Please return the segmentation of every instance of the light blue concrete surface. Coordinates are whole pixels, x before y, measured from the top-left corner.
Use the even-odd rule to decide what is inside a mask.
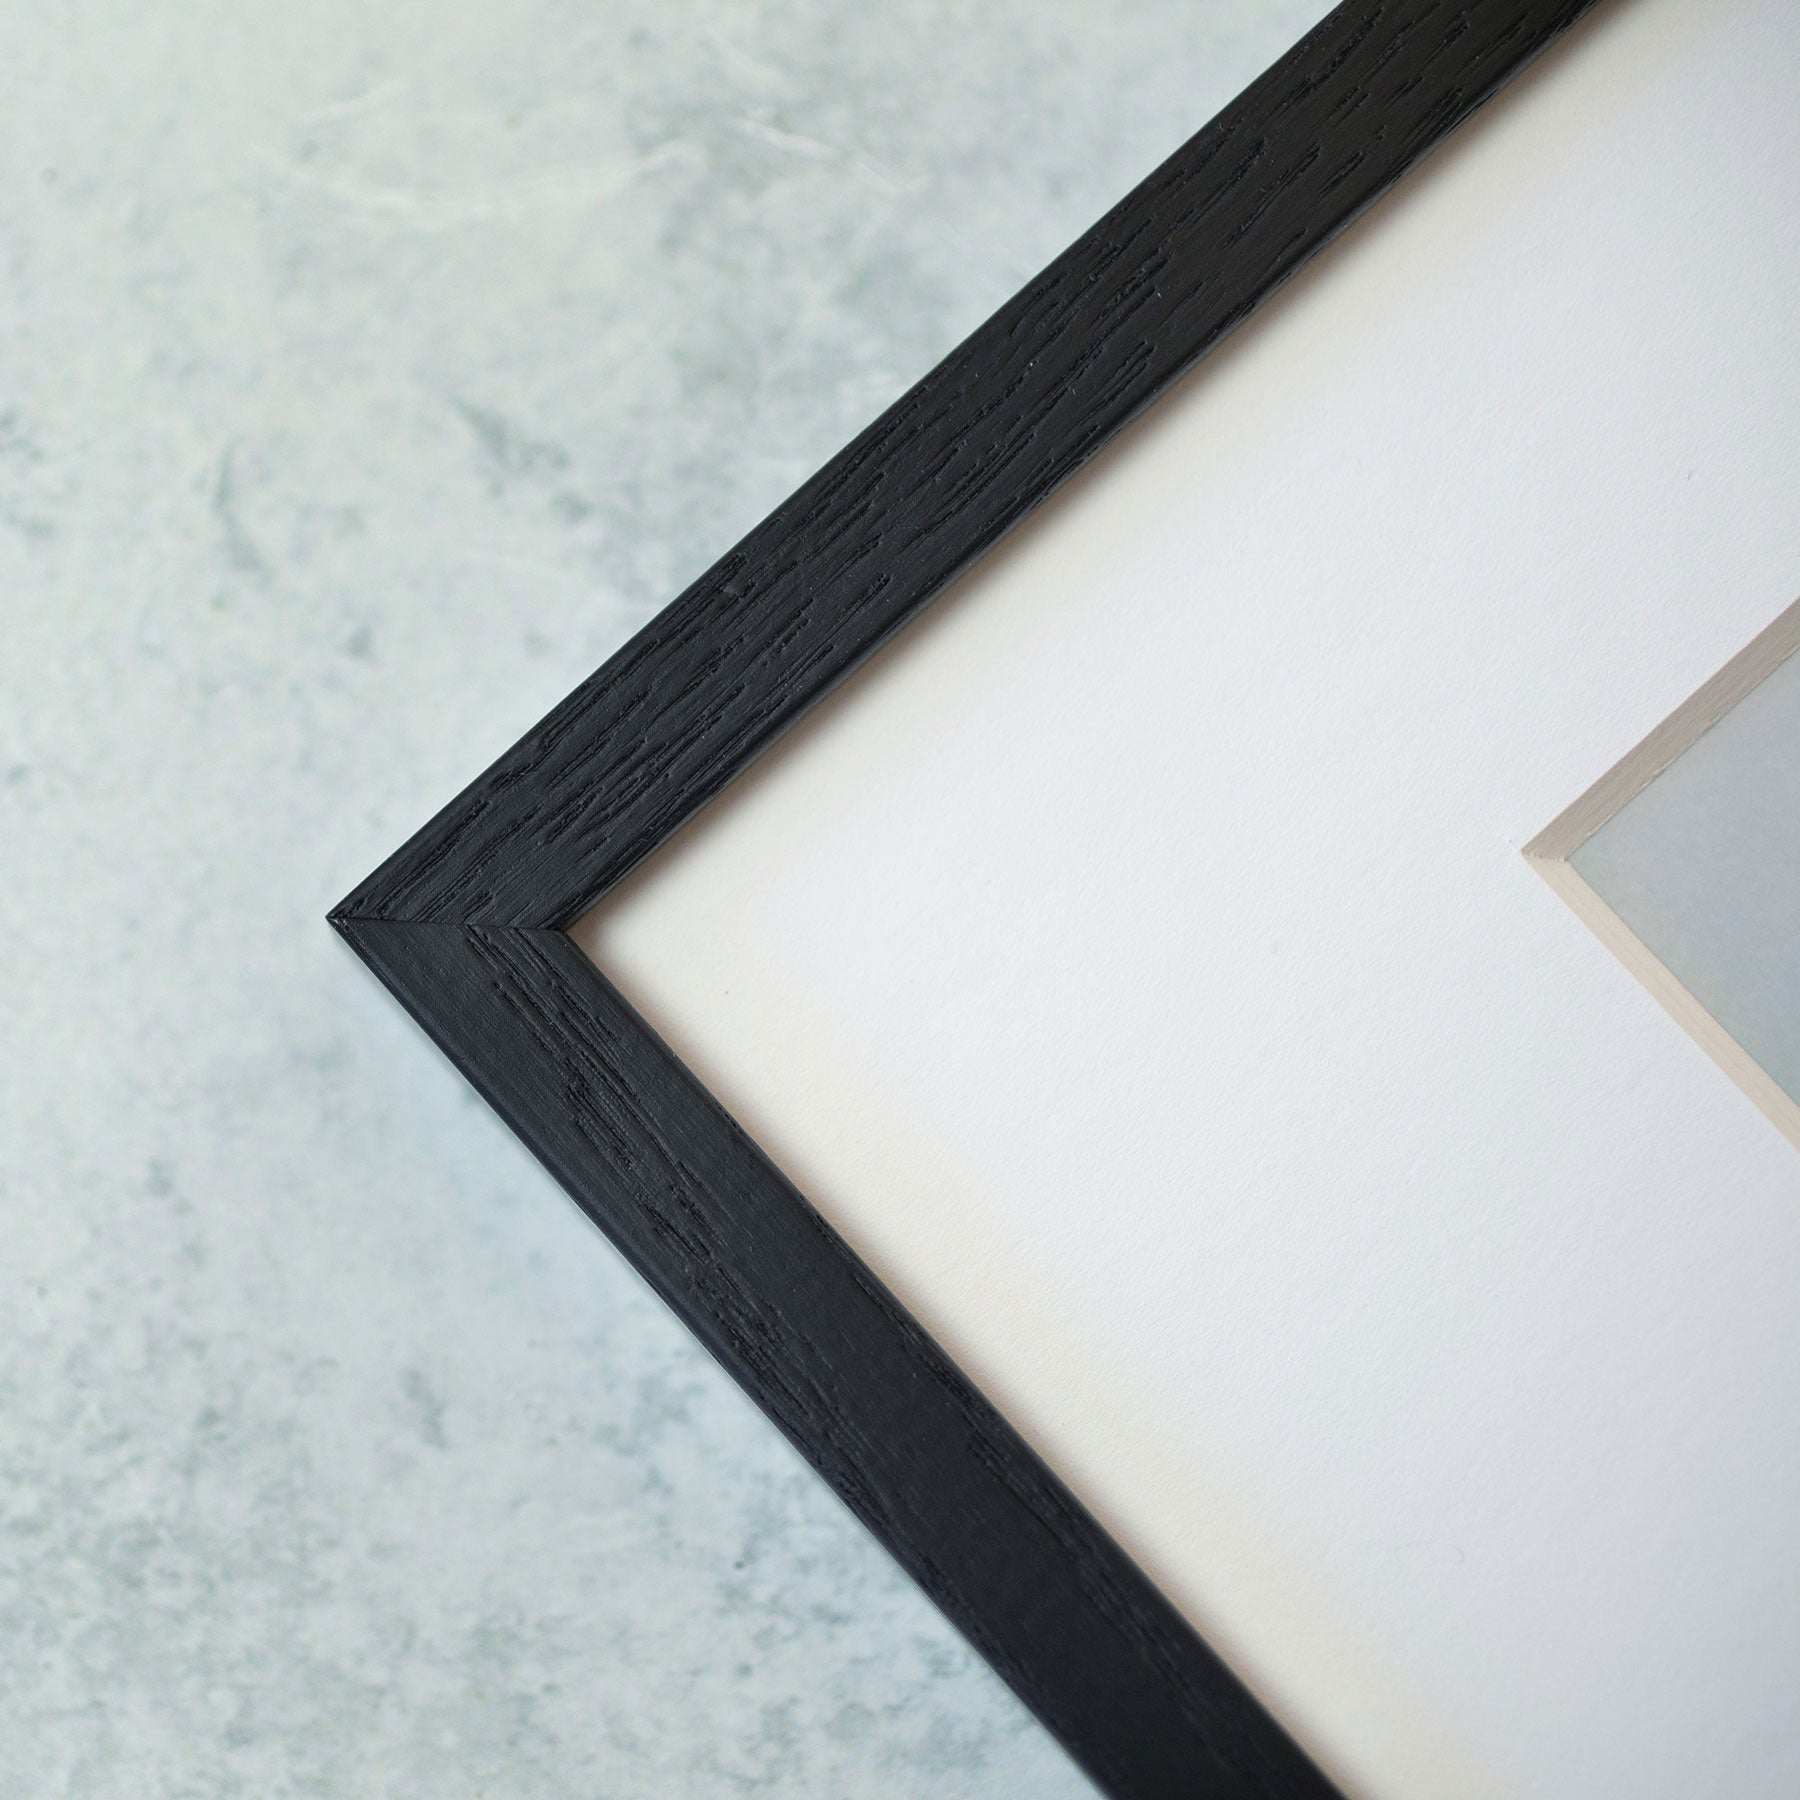
[[[1312,21],[1318,0],[990,5],[480,0],[474,5],[75,0],[9,9],[0,37],[0,1217],[0,1794],[31,1800],[816,1796],[1073,1796],[1086,1788],[1054,1747],[325,930],[327,905]]]

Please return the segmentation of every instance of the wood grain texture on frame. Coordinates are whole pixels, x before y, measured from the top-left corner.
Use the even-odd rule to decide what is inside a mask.
[[[1108,1793],[1130,1796],[1325,1796],[1332,1785],[561,930],[1045,497],[1587,7],[1593,0],[1372,1],[1341,6],[732,550],[346,898],[331,921],[586,1211]]]

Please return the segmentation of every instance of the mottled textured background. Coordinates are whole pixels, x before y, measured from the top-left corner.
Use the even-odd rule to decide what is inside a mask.
[[[593,1232],[325,929],[331,901],[1312,21],[1318,0],[952,5],[357,1],[74,0],[11,10],[0,30],[0,1303],[0,1794],[133,1800],[347,1796],[1075,1795],[1087,1790],[1059,1752]]]

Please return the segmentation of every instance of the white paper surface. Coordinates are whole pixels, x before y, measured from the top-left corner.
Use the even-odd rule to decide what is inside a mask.
[[[1782,0],[1636,0],[1609,8],[1455,142],[602,910],[583,941],[745,1124],[1351,1792],[1379,1796],[1771,1796],[1800,1793],[1800,1159],[1521,860],[1519,848],[1800,590],[1800,194],[1800,14]]]

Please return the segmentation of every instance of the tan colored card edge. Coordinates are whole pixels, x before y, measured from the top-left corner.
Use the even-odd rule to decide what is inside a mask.
[[[1795,601],[1524,847],[1524,854],[1534,861],[1565,860],[1800,648],[1800,600]]]
[[[1790,1143],[1800,1150],[1800,1103],[1787,1093],[1565,859],[1528,853],[1527,859],[1548,884],[1675,1021],[1740,1088]]]
[[[1523,848],[1525,857],[1555,892],[1796,1148],[1800,1148],[1800,1102],[1787,1093],[1577,871],[1570,859],[1583,844],[1800,648],[1800,599],[1796,601]]]

